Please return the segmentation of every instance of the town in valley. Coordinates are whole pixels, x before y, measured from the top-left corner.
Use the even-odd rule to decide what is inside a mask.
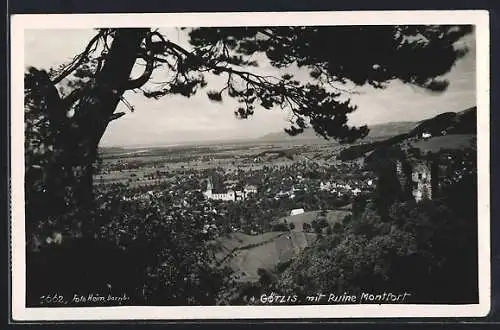
[[[440,191],[475,171],[475,134],[467,127],[472,116],[475,120],[475,107],[461,113],[443,114],[454,119],[444,125],[434,118],[418,123],[405,123],[402,134],[400,126],[393,136],[373,136],[355,144],[341,144],[319,138],[270,140],[263,139],[154,147],[120,148],[103,148],[95,176],[95,188],[99,198],[110,192],[119,192],[122,202],[161,203],[167,210],[164,221],[182,220],[202,224],[205,237],[217,262],[232,269],[231,277],[238,283],[251,283],[260,281],[264,272],[276,272],[279,267],[288,264],[305,249],[315,244],[318,238],[342,231],[342,223],[351,217],[353,202],[373,199],[378,190],[380,171],[375,164],[380,160],[396,174],[404,199],[417,202],[439,198]],[[390,156],[386,153],[376,158],[388,140],[392,149],[397,146],[395,154]],[[352,156],[352,152],[371,144],[372,150]],[[122,236],[131,235],[128,230],[115,228]]]

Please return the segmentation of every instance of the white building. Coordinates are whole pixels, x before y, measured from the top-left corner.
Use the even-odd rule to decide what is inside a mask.
[[[303,214],[305,212],[303,208],[299,208],[301,209],[295,209],[291,210],[290,215],[291,216],[300,215],[298,214]]]
[[[334,182],[333,183],[329,181],[328,181],[325,183],[321,181],[320,184],[320,190],[327,191],[331,190],[338,187],[339,185]]]
[[[360,192],[361,194],[361,190],[358,188],[354,188],[352,191],[352,193],[355,195],[353,196],[357,196]]]
[[[247,185],[245,186],[243,192],[244,190],[245,195],[252,194],[256,194],[257,192],[257,187],[253,185]]]
[[[320,184],[320,190],[325,191],[323,190],[328,190],[332,187],[331,186],[330,182],[327,182],[325,185],[325,183],[321,181]]]
[[[224,192],[219,192],[213,193],[212,191],[206,195],[210,199],[228,201],[232,201],[236,200],[235,190],[230,189]]]
[[[423,132],[422,134],[422,138],[424,139],[428,139],[432,137],[432,134],[428,132]]]

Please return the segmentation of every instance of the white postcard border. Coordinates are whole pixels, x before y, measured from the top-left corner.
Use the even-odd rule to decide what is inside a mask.
[[[11,215],[12,318],[17,321],[33,321],[118,320],[251,319],[353,318],[422,317],[478,317],[487,315],[490,310],[491,287],[490,282],[490,203],[489,88],[489,12],[482,10],[466,10],[462,11],[368,11],[346,12],[210,13],[130,14],[99,14],[15,15],[11,17],[11,168]],[[479,293],[479,304],[465,305],[388,305],[234,306],[189,307],[185,306],[163,307],[127,307],[27,308],[25,304],[26,290],[24,201],[24,97],[23,79],[24,67],[24,29],[57,29],[101,27],[234,26],[283,25],[389,25],[393,24],[472,24],[476,26],[476,69],[478,121],[477,147],[478,153]]]

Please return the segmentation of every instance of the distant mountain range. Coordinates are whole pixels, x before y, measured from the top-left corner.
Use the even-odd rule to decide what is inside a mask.
[[[457,112],[447,112],[419,122],[415,121],[402,121],[377,124],[367,126],[370,130],[367,139],[370,140],[380,140],[373,143],[373,148],[378,143],[384,143],[383,141],[393,142],[399,139],[404,139],[410,136],[416,136],[420,134],[424,131],[427,131],[434,135],[443,130],[450,134],[467,134],[471,132],[475,134],[476,120],[476,106],[463,111]],[[101,147],[108,152],[118,152],[129,149],[152,147],[157,147],[178,146],[224,144],[257,142],[258,143],[284,142],[311,143],[326,143],[331,144],[337,142],[334,140],[327,140],[320,136],[311,128],[305,129],[303,133],[292,137],[283,131],[270,133],[255,139],[243,139],[190,142],[180,142],[174,145],[156,145],[128,147]],[[373,142],[366,142],[361,145],[372,145]],[[358,148],[359,144],[351,147]]]
[[[394,146],[408,143],[417,147],[435,151],[441,148],[455,148],[473,147],[472,142],[472,137],[476,135],[477,113],[477,108],[473,107],[459,112],[446,112],[425,120],[419,122],[407,131],[400,134],[395,134],[388,138],[374,142],[362,143],[351,146],[341,151],[339,155],[339,160],[351,160],[368,155],[367,160],[375,159],[380,155],[384,155],[385,151]],[[431,137],[427,139],[421,139],[424,132]],[[423,144],[422,141],[430,141]]]
[[[371,125],[369,127],[370,131],[367,137],[375,139],[389,137],[407,132],[416,127],[419,122],[403,121],[401,122],[393,122]],[[258,141],[265,142],[300,141],[306,141],[317,140],[318,142],[323,141],[326,143],[332,143],[332,141],[327,141],[322,137],[317,135],[313,129],[309,128],[304,130],[304,132],[295,136],[291,136],[284,132],[275,132],[267,134],[257,139]]]

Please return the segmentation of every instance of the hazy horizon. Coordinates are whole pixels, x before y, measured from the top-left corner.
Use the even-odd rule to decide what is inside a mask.
[[[122,148],[126,149],[129,148],[133,149],[138,148],[151,148],[168,147],[183,146],[208,145],[222,142],[228,144],[234,143],[257,142],[261,139],[269,135],[282,133],[287,134],[283,129],[282,131],[270,132],[260,136],[252,138],[228,138],[223,139],[193,140],[178,141],[171,143],[163,143],[161,142],[149,144],[145,144],[113,145],[100,145],[99,148]],[[386,125],[402,123],[417,123],[431,118],[427,117],[419,120],[411,121],[390,121],[383,123],[378,123],[370,126],[374,127],[381,125]],[[299,135],[290,138],[300,141],[308,140],[313,138],[324,139],[323,137],[319,136],[312,137],[310,134],[303,138],[300,133]],[[449,112],[460,112],[469,108],[453,111]],[[263,139],[261,143],[275,142],[273,141],[267,141]],[[338,143],[334,139],[330,139],[330,143]],[[313,128],[308,128],[305,130],[313,131]]]

